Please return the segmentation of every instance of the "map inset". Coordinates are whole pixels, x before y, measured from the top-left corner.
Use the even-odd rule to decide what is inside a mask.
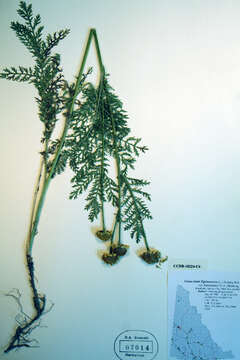
[[[213,340],[210,332],[206,326],[202,323],[201,316],[198,312],[196,307],[190,304],[189,292],[182,286],[178,284],[176,295],[176,299],[174,315],[172,336],[171,340],[170,355],[180,360],[208,360],[229,359],[233,359],[234,357],[231,351],[223,351]]]

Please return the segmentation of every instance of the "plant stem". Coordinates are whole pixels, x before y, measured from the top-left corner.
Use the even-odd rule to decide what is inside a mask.
[[[132,198],[136,212],[137,212],[139,220],[141,224],[141,226],[142,234],[145,245],[146,248],[149,253],[150,249],[148,244],[144,227],[142,221],[140,211],[139,211],[135,196],[127,179],[126,176],[122,175],[122,178],[125,183]]]
[[[44,162],[44,180],[46,180],[47,176],[48,169],[47,168],[47,164],[48,158],[47,160],[48,154],[48,146],[49,140],[45,140],[45,147],[43,156]]]
[[[115,121],[112,110],[111,105],[109,100],[108,91],[105,85],[104,88],[106,95],[107,100],[109,108],[111,121],[112,125],[113,135],[113,139],[114,155],[116,163],[117,171],[118,191],[118,218],[119,228],[118,230],[119,234],[118,241],[118,245],[122,244],[121,243],[121,176],[120,159],[118,151],[118,148],[116,140],[117,139],[116,130]]]
[[[97,111],[98,113],[100,107],[100,117],[102,120],[102,132],[101,136],[102,144],[101,165],[101,173],[100,177],[101,185],[101,212],[102,226],[102,230],[105,231],[106,229],[105,223],[104,202],[104,183],[103,185],[104,179],[104,157],[105,149],[104,128],[104,111],[101,106],[101,99],[103,88],[103,83],[105,74],[105,70],[103,65],[101,53],[98,40],[97,34],[95,29],[91,29],[90,31],[88,40],[87,45],[87,51],[89,50],[90,44],[92,40],[93,39],[95,43],[96,52],[100,70],[100,79],[99,94],[97,107]]]
[[[105,75],[105,72],[102,60],[102,58],[99,45],[97,34],[95,29],[91,29],[90,32],[92,35],[95,41],[95,45],[96,49],[97,57],[99,64],[101,75]]]
[[[32,220],[32,227],[27,240],[27,248],[26,250],[28,255],[32,255],[32,249],[34,241],[36,235],[39,222],[45,199],[47,191],[51,181],[62,149],[69,126],[69,125],[74,108],[75,101],[80,92],[80,88],[81,80],[86,61],[88,54],[91,41],[93,36],[95,40],[98,58],[101,70],[103,68],[101,59],[101,55],[99,49],[97,37],[95,29],[91,29],[88,38],[87,43],[75,85],[74,93],[70,102],[69,103],[67,111],[65,117],[65,121],[64,126],[59,145],[52,164],[51,169],[48,175],[44,180],[43,186],[41,192],[34,217]]]
[[[117,166],[117,170],[118,188],[118,203],[119,201],[118,208],[118,218],[119,228],[118,230],[119,234],[118,241],[118,245],[122,244],[121,243],[121,184],[120,167],[120,160],[119,155],[117,151],[115,151],[115,157]]]
[[[101,77],[98,96],[97,111],[97,115],[99,114],[101,121],[101,170],[100,177],[101,197],[100,202],[101,200],[101,210],[102,226],[102,230],[105,231],[106,230],[105,223],[104,204],[104,163],[105,147],[104,130],[105,125],[104,118],[104,112],[101,105],[101,98],[103,89],[102,84],[102,75]]]
[[[118,211],[115,217],[114,225],[113,230],[111,236],[111,247],[112,247],[114,239],[114,237],[116,229],[117,223],[119,223],[119,211]]]
[[[32,208],[31,212],[29,228],[28,237],[31,236],[32,229],[33,225],[33,220],[36,206],[38,193],[39,193],[40,185],[43,170],[44,162],[43,156],[40,163],[40,166],[39,173],[36,185],[36,188],[34,194]]]

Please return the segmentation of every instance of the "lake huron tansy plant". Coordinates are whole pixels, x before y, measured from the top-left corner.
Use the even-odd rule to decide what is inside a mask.
[[[128,117],[123,108],[123,104],[115,94],[109,83],[109,77],[105,72],[95,28],[90,30],[79,72],[74,82],[68,83],[64,77],[59,53],[53,53],[53,49],[70,33],[69,29],[61,30],[44,37],[40,14],[34,16],[32,6],[21,0],[17,12],[23,22],[12,22],[11,27],[20,41],[28,50],[32,56],[34,62],[32,67],[17,66],[3,68],[0,73],[0,78],[20,82],[26,82],[34,86],[37,92],[36,98],[39,114],[39,119],[44,127],[39,140],[42,148],[40,152],[40,165],[36,186],[33,193],[33,201],[25,249],[26,263],[31,291],[34,314],[30,316],[26,314],[20,301],[20,291],[10,292],[6,295],[15,299],[20,308],[21,320],[17,320],[16,329],[4,351],[6,353],[23,347],[28,348],[36,347],[36,340],[31,338],[31,334],[41,323],[42,316],[52,309],[52,305],[46,310],[46,295],[41,295],[36,286],[32,253],[35,240],[38,233],[38,227],[48,190],[56,175],[62,174],[68,165],[73,173],[70,199],[75,199],[87,191],[85,208],[88,212],[89,221],[94,222],[100,215],[101,228],[96,232],[96,236],[109,245],[107,249],[102,256],[102,260],[107,264],[112,265],[116,263],[127,253],[129,246],[122,243],[121,237],[122,228],[130,231],[130,236],[135,239],[138,244],[142,239],[146,248],[138,255],[148,264],[158,263],[161,259],[161,253],[157,250],[149,247],[143,221],[153,218],[145,202],[150,200],[150,195],[142,189],[148,185],[148,181],[130,176],[130,172],[134,170],[134,165],[139,155],[148,149],[140,144],[141,139],[133,137],[127,123]],[[97,87],[86,80],[91,70],[83,74],[90,46],[94,42],[100,71],[100,75]],[[106,229],[105,210],[105,203],[110,203],[115,211],[115,216],[112,229]],[[110,159],[115,161],[116,176],[114,179],[109,175]],[[53,131],[60,120],[62,124],[62,134],[56,138]]]

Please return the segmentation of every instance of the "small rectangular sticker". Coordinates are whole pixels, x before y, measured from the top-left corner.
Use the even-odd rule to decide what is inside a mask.
[[[199,259],[169,259],[168,262],[168,270],[207,270],[207,260]]]

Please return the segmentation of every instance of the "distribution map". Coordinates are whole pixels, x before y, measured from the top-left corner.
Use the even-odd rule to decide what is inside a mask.
[[[198,313],[196,306],[191,306],[190,301],[189,293],[182,285],[177,285],[176,298],[173,323],[170,351],[170,355],[180,360],[207,360],[230,359],[234,358],[232,351],[223,351],[220,346],[215,343],[208,328],[202,322],[202,317],[200,313]]]

